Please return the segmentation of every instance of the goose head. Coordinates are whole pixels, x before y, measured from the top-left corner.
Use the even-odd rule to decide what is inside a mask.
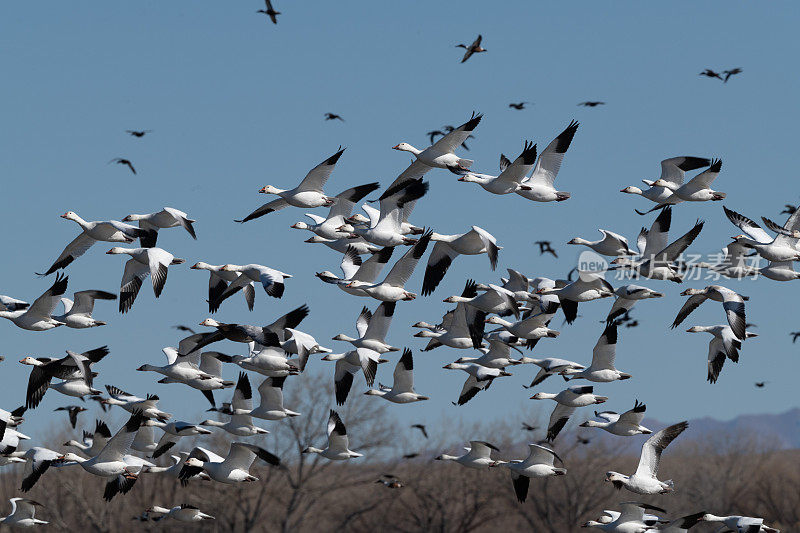
[[[413,153],[418,151],[413,147],[413,146],[408,143],[405,142],[401,142],[393,147],[392,149],[402,151],[412,152]]]
[[[68,452],[56,458],[58,462],[82,462],[86,459],[72,452]]]
[[[319,272],[315,273],[315,276],[324,281],[326,280],[335,281],[339,279],[336,275],[331,272],[326,270],[327,271]]]
[[[704,293],[705,291],[700,289],[688,288],[687,289],[681,292],[680,295],[683,296],[690,296]]]
[[[271,194],[278,194],[283,191],[271,185],[266,185],[260,189],[258,193]]]
[[[112,247],[111,249],[106,252],[106,254],[111,255],[124,254],[128,253],[129,250],[126,249],[121,247]]]
[[[81,218],[73,211],[68,211],[59,217],[69,220],[77,221]]]
[[[202,468],[204,463],[198,459],[196,458],[188,458],[184,463],[186,466]]]
[[[624,193],[631,194],[641,195],[643,191],[639,188],[635,186],[629,186],[620,190],[620,192]]]
[[[42,366],[45,364],[31,356],[28,356],[18,361],[22,364],[34,366]]]
[[[701,326],[693,326],[686,330],[686,332],[693,332],[691,333],[698,332],[705,332],[706,330],[706,328]]]
[[[361,224],[368,224],[372,221],[369,218],[359,213],[357,213],[347,218],[346,221],[350,223]]]
[[[298,222],[290,226],[290,228],[297,229],[310,229],[309,225],[307,223],[303,222]]]
[[[190,269],[201,270],[209,270],[211,266],[207,263],[201,261],[196,263],[190,267]]]
[[[230,272],[238,272],[241,267],[237,265],[229,264],[224,264],[220,269],[221,271]]]
[[[654,187],[659,187],[670,188],[671,184],[671,183],[661,178],[660,178],[653,182],[651,186]]]
[[[477,178],[477,177],[472,174],[468,173],[465,174],[459,177],[457,181],[464,182],[471,182],[476,183],[481,181]]]
[[[133,214],[131,214],[121,219],[121,221],[126,222],[136,221],[140,220],[145,217],[145,215]]]
[[[627,481],[629,477],[614,471],[608,471],[604,479],[605,482],[611,482],[618,490],[622,488]]]
[[[212,318],[208,318],[199,323],[199,325],[211,327],[218,327],[222,325],[222,324]]]
[[[587,244],[590,242],[580,237],[576,237],[567,242],[566,244],[574,245],[578,245]]]

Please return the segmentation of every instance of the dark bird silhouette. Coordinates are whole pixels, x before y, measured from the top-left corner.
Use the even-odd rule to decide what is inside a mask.
[[[191,334],[195,334],[195,331],[191,328],[187,326],[183,325],[174,325],[173,328],[180,331],[187,332]]]
[[[800,332],[791,332],[790,334],[792,337],[792,342],[795,343],[800,336]]]
[[[436,136],[443,136],[447,134],[443,131],[439,130],[434,130],[426,133],[426,134],[429,138],[431,144],[434,144]]]
[[[765,381],[763,382],[755,382],[755,386],[758,388],[764,388],[767,383],[769,382]]]
[[[698,75],[709,77],[707,78],[716,78],[722,80],[723,80],[722,76],[718,73],[710,69],[707,68]]]
[[[78,415],[82,412],[87,410],[86,408],[79,406],[72,405],[68,406],[65,406],[54,409],[54,411],[67,411],[71,425],[73,429],[76,427],[77,419]]]
[[[130,135],[135,137],[140,138],[144,136],[148,133],[152,132],[152,130],[126,130],[126,133],[130,134]]]
[[[343,122],[344,122],[344,120],[340,115],[328,112],[324,116],[326,121],[333,120],[339,120]]]
[[[796,206],[789,204],[785,204],[785,205],[784,209],[779,213],[781,214],[785,214],[792,215],[797,210],[797,206]]]
[[[137,173],[130,160],[123,158],[114,158],[108,163],[114,163],[118,164],[125,165],[129,168],[134,175],[138,174]]]
[[[426,430],[426,427],[422,424],[414,424],[410,427],[420,430],[420,431],[426,439],[428,438],[428,434]]]
[[[394,489],[402,488],[404,486],[402,482],[395,476],[390,474],[384,474],[374,483],[380,483],[387,487],[387,488]]]
[[[582,437],[579,434],[577,437],[577,442],[583,445],[588,445],[591,441],[590,439]]]
[[[558,255],[552,247],[550,241],[537,241],[533,244],[539,245],[539,249],[540,255],[544,255],[546,253],[550,253],[556,258],[558,258]]]
[[[724,70],[723,73],[725,76],[723,82],[726,83],[730,78],[732,76],[739,74],[743,71],[742,69],[737,67],[729,70]]]
[[[258,13],[266,14],[271,20],[273,24],[277,24],[277,15],[282,13],[275,11],[272,5],[270,0],[265,0],[266,9],[257,10],[257,14]]]
[[[477,38],[468,46],[464,44],[459,44],[455,46],[467,49],[460,63],[466,62],[474,53],[486,52],[487,50],[481,47],[482,35],[479,34]]]
[[[530,425],[524,422],[522,424],[522,429],[525,431],[529,431],[531,432],[536,430],[539,429],[535,426]]]
[[[601,101],[585,101],[578,104],[577,103],[578,106],[591,107],[595,107],[601,105],[605,105],[605,102]]]
[[[417,457],[421,454],[414,452],[412,453],[406,454],[401,457],[404,459],[412,459]]]
[[[637,320],[632,320],[624,324],[626,328],[631,328],[636,327],[639,325],[639,321]]]
[[[745,328],[747,329],[759,327],[755,324],[750,322],[746,322],[745,324]]]
[[[517,110],[521,110],[525,109],[526,104],[528,104],[531,102],[527,102],[523,101],[524,102],[514,103],[509,103],[507,107],[515,109]]]

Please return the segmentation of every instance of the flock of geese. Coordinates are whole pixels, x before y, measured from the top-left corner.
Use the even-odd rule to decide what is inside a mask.
[[[357,205],[381,186],[370,182],[331,195],[325,187],[345,149],[341,148],[314,168],[297,184],[267,185],[258,191],[273,198],[236,221],[245,224],[280,210],[327,208],[327,215],[307,213],[308,220],[291,226],[312,233],[307,243],[325,245],[340,257],[340,275],[327,269],[316,274],[331,296],[358,297],[366,303],[356,319],[355,337],[342,332],[333,339],[351,345],[341,354],[319,344],[312,334],[298,329],[311,310],[305,304],[264,325],[225,323],[209,317],[200,323],[207,330],[191,334],[164,350],[164,364],[142,364],[136,370],[160,374],[159,383],[175,383],[201,392],[222,420],[180,421],[160,409],[158,395],[133,395],[112,384],[97,387],[98,368],[111,351],[105,346],[81,353],[67,350],[65,357],[26,357],[19,362],[32,366],[23,408],[0,412],[3,464],[26,463],[21,490],[27,493],[51,467],[80,468],[105,482],[104,499],[131,491],[140,475],[165,475],[185,485],[198,478],[229,484],[259,481],[249,470],[257,459],[277,467],[283,460],[260,445],[240,440],[254,437],[261,443],[268,432],[258,423],[303,416],[284,405],[283,387],[294,385],[316,354],[331,366],[336,405],[345,405],[355,382],[363,374],[368,394],[398,405],[430,399],[415,390],[413,350],[386,342],[397,304],[433,294],[455,260],[468,261],[464,256],[485,255],[494,271],[502,247],[490,232],[474,225],[457,234],[442,234],[411,222],[414,206],[429,193],[425,174],[439,168],[494,195],[514,195],[533,202],[564,202],[572,195],[555,186],[559,170],[580,125],[573,121],[539,152],[535,143],[526,141],[515,160],[501,155],[498,175],[479,173],[456,151],[482,121],[474,112],[471,118],[423,149],[402,141],[393,148],[413,155],[414,161],[372,202]],[[570,382],[565,390],[537,391],[530,398],[554,402],[544,440],[530,444],[527,457],[502,459],[495,444],[474,440],[460,456],[443,453],[435,458],[475,469],[507,468],[517,500],[525,502],[531,479],[569,474],[552,445],[575,411],[610,401],[594,392],[595,385],[633,378],[615,366],[619,321],[636,303],[665,294],[641,285],[612,286],[599,271],[581,270],[573,281],[530,276],[510,269],[498,283],[466,280],[463,292],[443,299],[453,305],[436,324],[418,321],[416,337],[428,340],[423,352],[442,346],[472,351],[443,368],[465,372],[465,383],[453,403],[462,406],[519,365],[532,364],[539,368],[529,387],[536,388],[555,374]],[[40,332],[63,326],[80,329],[105,326],[109,315],[102,302],[117,299],[120,314],[131,313],[148,275],[156,298],[164,291],[170,270],[186,261],[157,246],[160,231],[177,227],[196,240],[195,221],[185,212],[167,206],[156,213],[128,215],[121,220],[88,221],[70,210],[61,217],[76,224],[78,233],[42,275],[56,275],[52,285],[30,304],[16,297],[0,296],[0,315],[22,330]],[[710,188],[721,171],[722,161],[684,155],[662,160],[660,178],[620,191],[647,199],[660,214],[637,237],[635,250],[625,236],[603,228],[597,241],[576,237],[569,242],[610,258],[611,268],[626,271],[632,278],[681,283],[686,269],[680,259],[705,226],[699,220],[670,242],[672,216],[684,202],[716,202],[726,195]],[[783,226],[765,219],[765,230],[750,218],[725,208],[725,216],[743,232],[726,245],[723,260],[703,267],[734,279],[762,274],[779,282],[800,277],[790,266],[800,258],[800,214],[793,212]],[[637,469],[633,473],[606,472],[603,479],[615,488],[639,495],[662,495],[681,489],[671,480],[659,480],[658,471],[664,450],[689,427],[685,421],[652,430],[642,425],[646,405],[636,400],[626,412],[601,411],[583,424],[625,439],[646,434]],[[63,444],[70,452],[37,447],[18,449],[27,436],[18,431],[26,410],[36,409],[49,389],[68,397],[97,400],[104,409],[116,406],[131,415],[116,432],[99,420],[93,432]],[[709,332],[708,381],[716,382],[726,360],[738,361],[744,340],[756,336],[746,330],[745,297],[719,284],[682,292],[688,298],[671,325],[674,329],[707,299],[719,303],[726,320],[718,325],[690,327],[689,332]],[[189,268],[208,272],[208,312],[242,304],[229,298],[240,291],[251,312],[261,288],[268,298],[280,299],[292,286],[292,275],[262,264],[213,264],[197,261]],[[699,513],[671,520],[662,518],[666,510],[630,501],[583,526],[618,532],[685,531],[700,521],[717,522],[737,532],[776,532],[759,518]],[[578,317],[578,306],[606,298],[614,298],[590,362],[524,356],[541,340],[559,337],[551,321],[561,311],[569,324]],[[92,289],[78,291],[67,300],[68,270],[89,261],[81,258],[98,242],[116,244],[105,253],[126,256],[118,294]],[[331,461],[345,461],[361,457],[336,409],[329,410],[326,443],[309,443],[302,453],[317,454]],[[192,505],[152,506],[143,516],[191,522],[214,519]],[[181,437],[210,435],[214,430],[235,436],[227,451],[201,447],[179,452]],[[39,503],[20,497],[11,500],[12,512],[2,522],[23,527],[47,523],[34,517]],[[399,353],[390,385],[376,384],[380,367],[394,351]],[[424,260],[424,275],[419,294],[407,285],[419,262]],[[759,271],[745,265],[746,254],[758,254],[770,263]],[[232,401],[218,405],[212,392],[232,388]],[[390,475],[375,482],[396,490],[404,484]],[[215,350],[225,340],[244,354],[230,355]],[[236,382],[223,379],[223,366],[239,368]],[[66,406],[72,428],[83,407]],[[254,404],[251,380],[256,378],[260,403]],[[468,48],[466,57],[480,50],[480,38]],[[700,173],[684,183],[685,172],[701,169]],[[104,321],[92,316],[99,300]],[[167,465],[153,462],[163,456]]]

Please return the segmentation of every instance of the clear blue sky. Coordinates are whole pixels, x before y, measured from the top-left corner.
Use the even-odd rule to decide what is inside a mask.
[[[403,422],[460,416],[469,421],[502,416],[517,420],[532,404],[523,388],[537,368],[526,365],[463,408],[452,407],[466,375],[440,367],[466,353],[444,348],[422,354],[425,339],[411,338],[416,320],[437,321],[446,308],[441,299],[460,292],[466,277],[495,282],[508,266],[535,276],[564,277],[581,250],[562,244],[574,236],[595,239],[598,226],[634,237],[650,220],[632,212],[651,205],[618,189],[658,175],[660,159],[678,155],[721,157],[725,163],[715,187],[728,193],[726,205],[751,217],[777,216],[784,203],[800,202],[796,176],[799,81],[792,63],[799,17],[796,3],[703,2],[663,5],[635,2],[596,3],[466,2],[343,3],[275,1],[282,14],[276,27],[254,11],[264,5],[253,2],[45,2],[5,4],[0,22],[0,98],[4,102],[0,146],[3,179],[1,293],[32,300],[51,284],[33,275],[50,264],[79,228],[58,216],[71,209],[89,220],[116,219],[173,205],[197,219],[198,242],[179,230],[162,231],[160,244],[188,263],[171,269],[165,291],[157,302],[147,281],[130,314],[119,316],[115,303],[99,302],[94,314],[111,325],[91,330],[24,331],[0,320],[5,357],[0,406],[11,410],[22,402],[29,368],[15,362],[25,355],[49,356],[109,344],[112,354],[98,366],[100,384],[111,383],[137,394],[159,393],[164,409],[187,421],[199,418],[200,394],[177,385],[157,385],[155,374],[133,372],[143,362],[163,364],[162,347],[178,342],[173,323],[196,324],[206,317],[206,274],[187,269],[195,261],[266,264],[294,275],[282,300],[269,299],[259,288],[255,311],[249,314],[239,296],[224,304],[217,320],[260,325],[306,301],[313,313],[301,327],[338,352],[349,345],[326,340],[339,332],[353,333],[355,316],[368,300],[348,296],[313,277],[314,271],[338,269],[338,256],[325,247],[302,243],[311,234],[289,229],[305,212],[290,208],[241,226],[232,222],[266,200],[256,191],[267,183],[288,189],[341,144],[348,147],[327,186],[330,193],[377,179],[387,185],[409,162],[408,154],[389,150],[401,140],[426,147],[425,131],[465,121],[474,109],[486,114],[467,153],[478,171],[495,172],[500,151],[514,158],[527,138],[543,147],[574,118],[582,122],[556,183],[573,197],[560,204],[535,204],[514,196],[496,197],[439,169],[427,174],[432,190],[418,205],[412,221],[444,233],[461,233],[474,223],[493,233],[503,247],[498,272],[490,272],[485,256],[459,258],[433,296],[400,304],[389,337],[391,344],[415,348],[416,388],[432,401],[390,409]],[[666,422],[706,415],[724,419],[743,413],[779,412],[797,405],[792,388],[800,368],[800,348],[787,335],[800,326],[790,306],[800,282],[723,282],[750,297],[746,310],[760,337],[745,344],[739,365],[728,364],[716,386],[705,383],[708,336],[667,329],[684,299],[677,294],[686,287],[649,280],[643,283],[669,295],[636,307],[640,328],[621,330],[617,364],[635,379],[595,387],[610,398],[609,409],[626,409],[637,398],[648,403],[648,415]],[[582,317],[572,327],[553,322],[563,335],[540,343],[532,354],[588,362],[610,300],[581,305]],[[687,231],[698,216],[708,222],[691,250],[707,252],[722,248],[737,231],[724,217],[720,203],[676,206],[671,237]],[[124,259],[103,254],[111,245],[102,242],[68,268],[71,290],[118,290]],[[29,432],[42,428],[53,408],[72,401],[51,391],[25,428]],[[723,323],[720,304],[705,304],[684,325]],[[480,32],[487,51],[460,65],[459,42],[469,42]],[[726,85],[697,75],[705,68],[744,68]],[[532,241],[552,240],[561,258],[540,257]],[[106,164],[113,157],[129,157],[140,173],[134,178],[124,167]],[[309,371],[333,373],[333,365],[313,359]],[[379,381],[389,381],[396,356],[379,370]],[[523,111],[510,110],[506,104],[524,99],[536,104]],[[605,100],[609,105],[592,109],[576,107],[578,101]],[[143,140],[127,136],[125,129],[153,129]],[[328,111],[343,115],[345,123],[322,121]],[[556,392],[564,382],[551,379],[540,390]],[[756,380],[771,381],[763,391],[753,388]],[[421,267],[409,285],[419,290]],[[360,377],[352,393],[365,391]]]

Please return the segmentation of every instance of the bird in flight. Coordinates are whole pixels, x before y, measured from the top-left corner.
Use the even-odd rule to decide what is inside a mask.
[[[522,429],[525,431],[534,431],[539,428],[535,426],[530,425],[524,422],[522,424]]]
[[[723,80],[724,83],[727,83],[731,76],[739,74],[743,71],[742,69],[737,67],[732,69],[723,71],[723,73],[725,76]]]
[[[779,213],[781,214],[785,214],[792,215],[797,210],[797,206],[796,206],[789,204],[785,204],[785,205],[784,209]]]
[[[577,438],[577,442],[583,445],[586,445],[590,443],[591,441],[590,439],[582,437],[578,435]]]
[[[758,388],[764,388],[767,383],[769,382],[765,381],[763,382],[755,382],[755,386]]]
[[[134,175],[138,174],[137,173],[130,160],[123,158],[114,158],[108,163],[114,163],[118,164],[125,165],[129,168]]]
[[[343,122],[344,122],[344,120],[340,115],[332,113],[329,112],[324,115],[326,121],[333,120],[339,120]]]
[[[792,342],[795,343],[800,336],[800,332],[791,332],[790,334],[792,337]]]
[[[428,434],[426,430],[426,427],[422,424],[412,424],[411,427],[419,430],[427,440]]]
[[[517,110],[521,110],[525,109],[526,104],[528,104],[531,102],[527,102],[523,101],[524,102],[514,103],[509,103],[507,107],[515,109]]]
[[[707,78],[716,78],[722,80],[723,80],[722,76],[718,73],[713,70],[707,68],[698,75],[709,77]]]
[[[126,130],[126,133],[130,134],[130,135],[135,137],[140,138],[144,136],[148,133],[152,132],[152,130]]]
[[[601,105],[605,105],[605,102],[601,101],[585,101],[578,104],[577,103],[578,106],[591,107],[595,107]]]
[[[556,258],[558,258],[558,255],[552,247],[550,241],[537,241],[533,244],[539,245],[539,249],[540,255],[544,255],[546,253],[550,253]]]
[[[267,15],[271,20],[273,24],[277,24],[277,15],[282,13],[275,11],[270,0],[265,0],[266,9],[257,10],[257,13],[261,13]]]
[[[466,51],[461,61],[462,64],[467,61],[474,53],[478,53],[487,51],[486,49],[481,47],[482,35],[479,34],[477,38],[468,46],[464,44],[459,44],[455,46],[466,49]]]
[[[412,453],[405,454],[401,457],[404,459],[411,459],[415,458],[419,456],[419,453],[414,452]]]
[[[191,328],[187,326],[183,325],[174,325],[173,328],[179,331],[186,332],[191,334],[195,334],[195,331]]]

